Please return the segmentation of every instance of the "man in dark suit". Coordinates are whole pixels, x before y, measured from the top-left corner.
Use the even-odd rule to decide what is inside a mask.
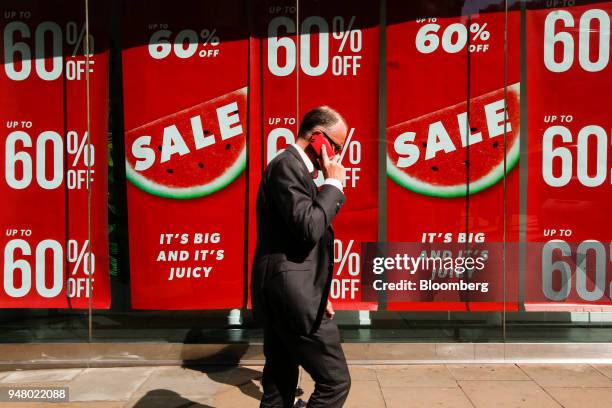
[[[341,408],[348,395],[350,379],[345,357],[341,347],[339,331],[333,319],[334,311],[328,299],[333,273],[333,251],[334,235],[331,223],[345,201],[343,186],[346,171],[338,161],[347,133],[347,125],[343,118],[331,108],[323,106],[309,111],[303,118],[296,143],[288,147],[269,163],[262,177],[257,198],[257,244],[252,270],[251,291],[254,315],[264,326],[264,352],[266,359],[262,382],[264,393],[260,406],[286,408],[293,406],[300,365],[310,374],[315,382],[315,390],[308,402],[308,407]],[[325,137],[332,147],[333,152],[322,149],[320,158],[310,146],[313,136]],[[317,169],[321,169],[326,180],[319,190],[313,180]]]

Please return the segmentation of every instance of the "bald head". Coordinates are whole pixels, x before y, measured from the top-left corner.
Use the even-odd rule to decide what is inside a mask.
[[[299,130],[298,137],[303,139],[308,137],[311,132],[317,128],[322,128],[327,131],[329,131],[341,122],[345,125],[345,121],[339,113],[333,109],[327,106],[319,106],[307,112],[302,119]]]
[[[320,167],[318,162],[319,158],[315,150],[307,147],[314,141],[314,137],[318,134],[322,134],[330,140],[334,151],[325,152],[331,157],[339,152],[342,148],[347,137],[348,127],[345,120],[337,111],[327,106],[319,106],[307,112],[304,116],[300,125],[298,136],[296,144],[300,145],[309,156],[311,160],[315,165]]]

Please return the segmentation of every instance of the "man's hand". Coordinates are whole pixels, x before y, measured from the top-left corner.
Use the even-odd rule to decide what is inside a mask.
[[[346,173],[345,167],[340,164],[340,156],[336,155],[330,159],[327,154],[325,144],[321,148],[322,159],[321,162],[321,167],[325,179],[330,178],[337,179],[340,183],[344,184]]]
[[[335,312],[332,304],[331,301],[328,300],[326,307],[326,311],[325,312],[328,318],[333,319]]]

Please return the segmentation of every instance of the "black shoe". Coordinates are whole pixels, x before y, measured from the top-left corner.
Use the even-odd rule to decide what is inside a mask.
[[[307,402],[303,401],[302,399],[298,399],[294,404],[293,408],[303,408],[307,407]]]

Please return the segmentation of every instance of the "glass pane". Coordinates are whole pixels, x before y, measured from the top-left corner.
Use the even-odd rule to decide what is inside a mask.
[[[513,227],[518,200],[518,177],[514,168],[518,159],[520,109],[518,56],[507,55],[506,37],[518,42],[520,12],[505,13],[505,2],[405,2],[389,0],[387,4],[387,59],[386,96],[388,162],[387,203],[387,241],[406,243],[400,251],[426,255],[432,263],[444,259],[449,262],[470,258],[484,264],[469,271],[460,266],[422,268],[411,275],[400,273],[394,276],[412,281],[414,290],[387,294],[387,310],[420,311],[406,316],[414,321],[406,324],[409,334],[415,327],[439,340],[487,341],[501,339],[503,311],[516,307],[516,299],[506,297],[506,272],[505,243],[518,241],[518,228]]]
[[[609,63],[611,3],[594,1],[569,2],[529,1],[523,4],[524,30],[521,43],[522,65],[526,83],[521,94],[527,135],[525,150],[521,158],[521,192],[522,234],[526,243],[521,273],[522,311],[509,316],[508,337],[514,341],[609,341],[612,336],[610,306],[610,276],[611,255],[609,226],[611,221],[609,207],[611,194],[610,151],[610,114],[602,95],[608,95],[612,87]]]
[[[228,318],[229,309],[244,307],[246,298],[246,231],[247,177],[246,164],[248,132],[249,27],[246,1],[239,0],[221,4],[197,1],[180,2],[180,7],[166,1],[118,1],[108,6],[112,16],[109,32],[111,36],[111,145],[112,171],[110,203],[113,308],[107,312],[97,312],[94,318],[94,336],[97,341],[128,340],[157,340],[177,342],[225,342],[237,333],[226,328],[239,322],[235,313]]]
[[[610,341],[612,247],[609,229],[611,126],[605,97],[612,89],[609,63],[611,2],[601,1],[410,1],[350,2],[232,0],[221,3],[186,1],[176,4],[161,0],[6,1],[1,4],[4,66],[0,72],[3,178],[0,189],[4,201],[0,303],[0,342],[155,340],[192,343],[261,341],[261,333],[251,317],[250,274],[257,237],[255,207],[259,182],[267,163],[296,140],[302,115],[315,106],[328,105],[338,111],[348,123],[347,140],[338,151],[347,170],[346,204],[334,222],[333,275],[329,295],[338,313],[336,317],[345,342],[491,341]],[[373,273],[374,256],[394,257],[398,253],[456,262],[415,268],[385,267],[382,274]],[[483,261],[482,269],[455,264],[460,257]],[[314,174],[317,187],[324,182],[321,172]]]
[[[73,1],[8,1],[1,4],[4,66],[0,73],[0,113],[3,125],[1,150],[3,178],[0,188],[4,209],[2,213],[2,288],[0,292],[0,342],[88,341],[88,308],[109,308],[110,298],[106,210],[107,180],[106,142],[107,138],[108,32],[104,30],[104,16],[99,14],[95,24],[87,25],[85,3]],[[30,358],[48,358],[43,355]]]

